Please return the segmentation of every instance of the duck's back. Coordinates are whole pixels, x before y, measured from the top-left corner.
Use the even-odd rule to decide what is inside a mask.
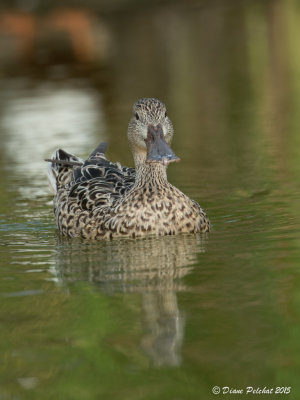
[[[97,223],[95,215],[106,208],[111,208],[118,199],[123,196],[130,189],[134,182],[135,178],[135,169],[126,167],[122,167],[119,163],[113,163],[107,160],[104,153],[107,147],[106,143],[101,143],[93,152],[86,161],[85,161],[74,155],[59,149],[54,153],[49,163],[48,174],[51,187],[55,195],[54,200],[54,212],[57,226],[61,234],[69,236],[95,237]]]

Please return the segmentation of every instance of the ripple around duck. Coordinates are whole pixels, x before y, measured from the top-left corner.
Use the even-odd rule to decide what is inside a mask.
[[[44,290],[39,290],[40,289],[36,290],[27,290],[15,292],[3,293],[1,296],[5,298],[21,297],[28,296],[32,296],[44,294]]]

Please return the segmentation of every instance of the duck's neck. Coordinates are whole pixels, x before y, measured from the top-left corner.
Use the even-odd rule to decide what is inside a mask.
[[[135,186],[163,186],[167,184],[167,179],[166,166],[160,163],[147,163],[145,158],[135,158],[136,176],[135,182]]]

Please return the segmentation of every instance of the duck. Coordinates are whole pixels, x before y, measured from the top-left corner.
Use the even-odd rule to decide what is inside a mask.
[[[107,143],[100,143],[86,160],[60,149],[56,150],[50,159],[45,159],[48,163],[48,176],[53,195],[54,213],[57,229],[61,235],[69,237],[79,237],[90,240],[105,239],[111,239],[123,237],[135,238],[150,235],[160,236],[165,235],[205,233],[211,231],[211,225],[206,213],[197,202],[191,199],[168,181],[167,176],[167,168],[169,164],[180,160],[170,147],[174,132],[172,123],[167,113],[165,104],[156,98],[142,98],[133,105],[132,115],[128,127],[128,139],[134,161],[135,168],[123,166],[118,162],[111,162],[106,157]]]

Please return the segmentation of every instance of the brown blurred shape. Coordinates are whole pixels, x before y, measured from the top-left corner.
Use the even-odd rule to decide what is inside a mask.
[[[20,62],[27,63],[60,63],[65,61],[84,64],[96,62],[100,58],[105,58],[106,53],[107,31],[102,22],[96,16],[85,10],[77,10],[65,8],[56,10],[50,14],[42,16],[36,15],[32,13],[23,13],[16,11],[8,11],[0,13],[0,49],[2,56],[0,60],[0,64],[6,65]],[[97,45],[99,41],[101,45],[99,49]],[[58,48],[60,52],[56,52]]]

